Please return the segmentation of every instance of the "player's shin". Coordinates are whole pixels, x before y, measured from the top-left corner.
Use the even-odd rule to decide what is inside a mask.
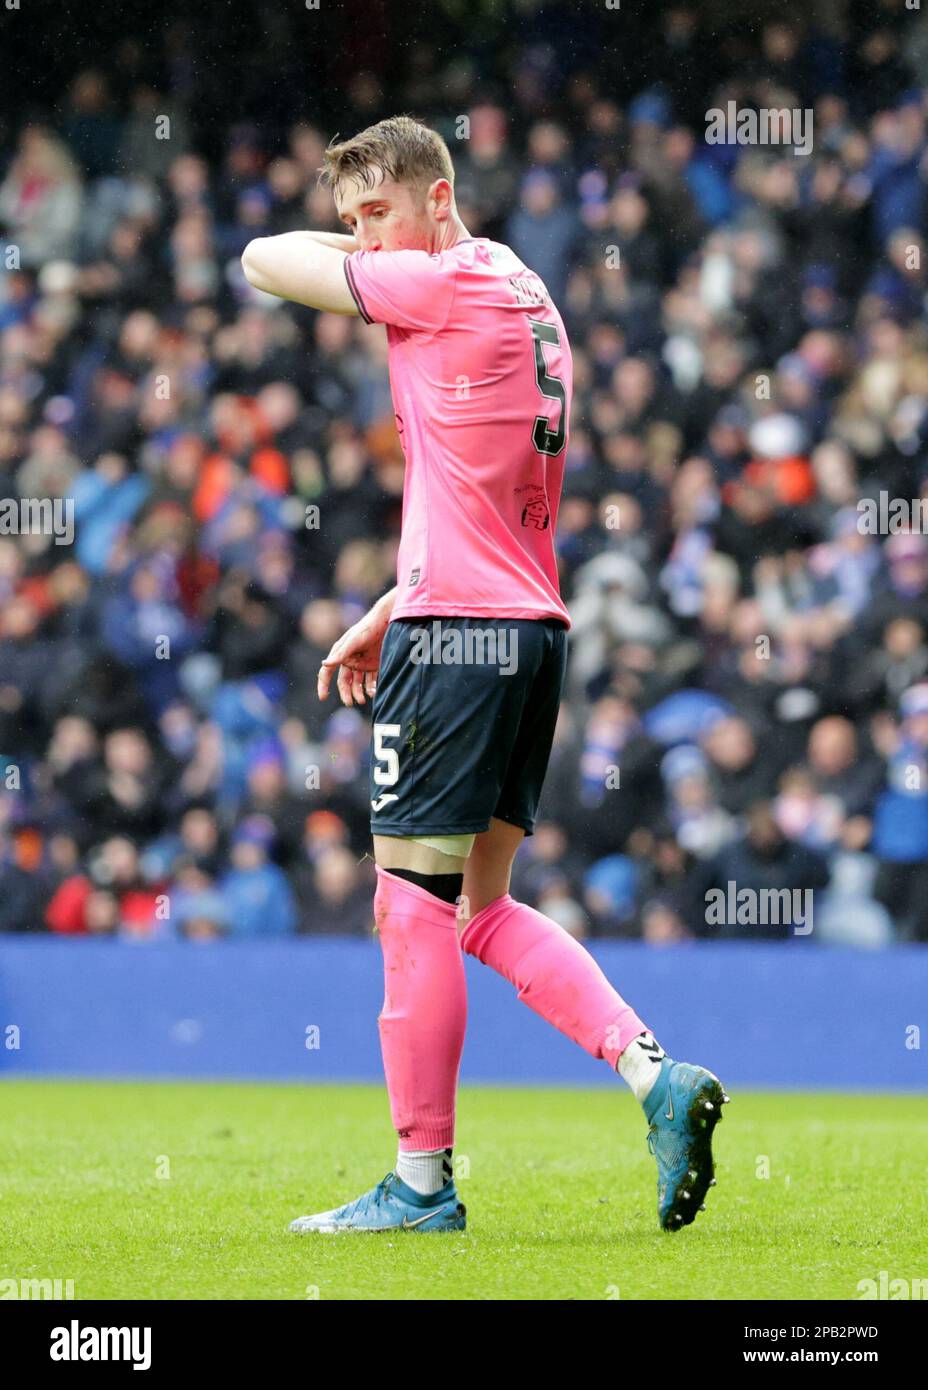
[[[374,916],[383,952],[385,976],[384,1004],[378,1020],[391,1113],[401,1152],[439,1154],[435,1169],[440,1173],[445,1150],[453,1145],[457,1080],[466,1024],[466,987],[463,961],[457,930],[455,906],[378,866]]]

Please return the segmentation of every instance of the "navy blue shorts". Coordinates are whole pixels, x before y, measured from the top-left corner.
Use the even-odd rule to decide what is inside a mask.
[[[560,621],[445,617],[441,618],[403,618],[390,622],[384,639],[373,711],[373,749],[370,785],[372,833],[391,836],[450,835],[483,832],[494,816],[531,834],[550,753],[565,674],[568,629]]]

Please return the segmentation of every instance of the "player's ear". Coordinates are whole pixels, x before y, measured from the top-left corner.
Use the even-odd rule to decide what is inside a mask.
[[[454,196],[452,186],[447,178],[439,178],[429,187],[427,198],[428,203],[436,220],[447,220],[453,209]]]

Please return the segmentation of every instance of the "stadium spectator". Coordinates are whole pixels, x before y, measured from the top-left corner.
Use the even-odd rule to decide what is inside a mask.
[[[296,908],[288,881],[279,866],[269,861],[269,853],[274,841],[274,826],[267,817],[256,815],[246,819],[233,835],[231,845],[231,866],[219,880],[218,888],[225,904],[231,934],[238,936],[270,936],[293,932],[296,922]]]

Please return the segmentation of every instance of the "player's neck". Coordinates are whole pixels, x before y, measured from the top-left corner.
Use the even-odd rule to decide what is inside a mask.
[[[454,216],[446,223],[441,224],[434,239],[434,244],[431,248],[431,254],[436,254],[449,249],[461,241],[470,239],[470,233],[458,217]]]

